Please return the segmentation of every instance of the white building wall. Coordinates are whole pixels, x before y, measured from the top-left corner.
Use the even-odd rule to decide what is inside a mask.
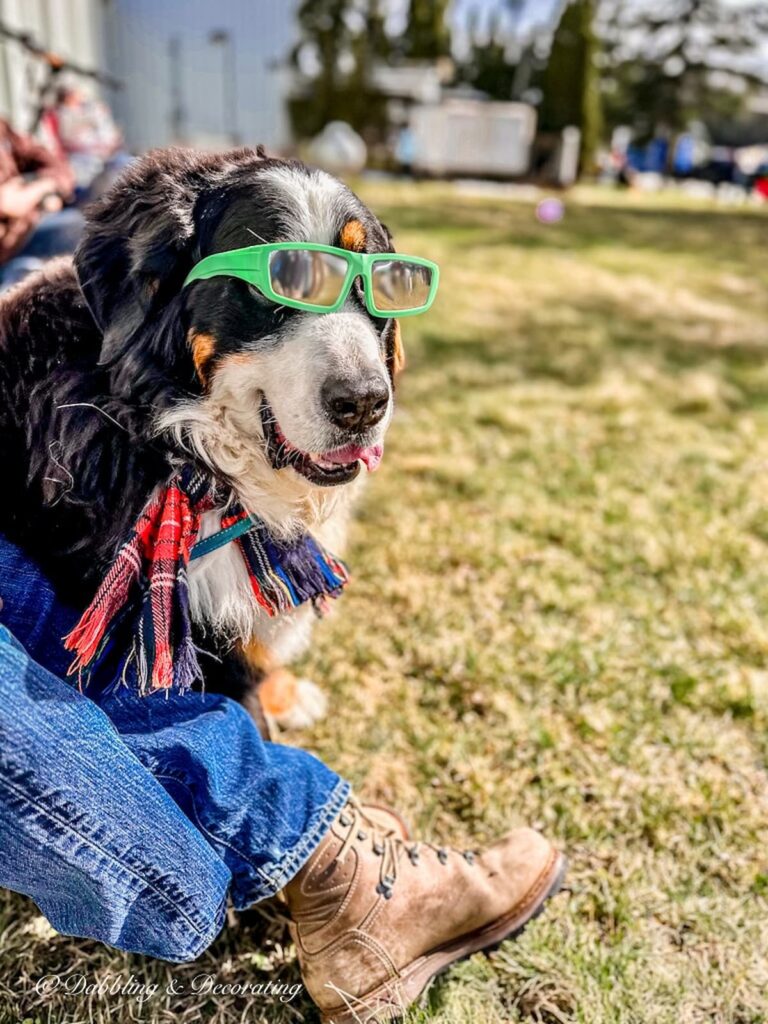
[[[80,65],[106,71],[123,83],[122,90],[98,89],[86,79],[76,79],[87,89],[98,91],[110,103],[124,130],[128,147],[136,151],[177,142],[210,147],[230,146],[236,137],[245,144],[264,143],[273,148],[283,148],[291,139],[285,102],[291,77],[285,66],[296,39],[295,0],[0,0],[0,21],[12,29],[30,32],[36,41]],[[26,54],[18,43],[0,40],[0,116],[8,117],[15,126],[25,130],[32,122],[36,101],[35,85],[45,74],[44,64]],[[172,38],[178,41],[177,81],[180,91],[181,131],[177,133],[173,116],[173,65],[169,49]],[[224,44],[209,41],[214,29],[228,34]]]
[[[104,28],[104,15],[109,5],[103,0],[0,0],[0,21],[11,29],[29,32],[35,40],[61,56],[89,68],[105,70]],[[37,99],[35,85],[44,78],[45,65],[27,53],[21,45],[13,41],[0,39],[0,114],[22,130],[31,124]]]
[[[179,142],[212,148],[231,145],[235,138],[246,144],[264,143],[278,149],[290,140],[285,101],[288,78],[284,66],[296,37],[295,12],[298,0],[217,0],[108,0],[107,47],[110,70],[126,84],[113,101],[129,147],[136,150]],[[212,31],[226,32],[226,42],[215,44],[209,39]],[[174,79],[179,90],[180,104],[174,99]],[[173,39],[177,48],[177,60],[171,57]],[[174,105],[180,107],[180,118],[174,118]]]

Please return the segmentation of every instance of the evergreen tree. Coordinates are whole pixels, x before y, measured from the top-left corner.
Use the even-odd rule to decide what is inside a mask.
[[[491,21],[488,40],[481,38],[478,30],[476,14],[474,14],[469,26],[471,43],[470,54],[460,69],[459,74],[460,80],[496,100],[512,100],[516,73],[516,62],[509,57],[509,39],[503,29],[498,12]]]
[[[408,19],[402,42],[404,55],[409,59],[420,60],[436,60],[450,55],[451,50],[449,26],[446,19],[448,0],[410,0]]]
[[[292,60],[294,67],[300,67],[303,50],[309,49],[311,61],[317,65],[317,71],[306,84],[303,94],[295,97],[288,104],[295,135],[301,138],[312,137],[333,119],[345,121],[370,140],[375,141],[386,131],[386,100],[371,83],[371,71],[377,61],[386,60],[389,55],[390,44],[384,28],[382,0],[302,0],[298,13],[301,40],[293,51]]]
[[[602,130],[602,124],[599,73],[596,60],[598,45],[594,27],[595,13],[595,0],[567,0],[555,34],[548,61],[539,81],[542,97],[539,113],[539,126],[543,131],[554,132],[569,126],[577,126],[581,131],[581,169],[592,169]]]
[[[768,35],[768,5],[763,1],[736,5],[720,0],[600,0],[598,27],[604,42],[606,65],[603,75],[606,113],[609,123],[633,125],[641,141],[663,130],[674,132],[684,129],[691,119],[715,120],[736,116],[743,107],[750,83],[757,83],[760,63],[765,68],[764,49]],[[725,88],[717,73],[729,72],[737,88]]]
[[[492,16],[487,31],[481,28],[478,8],[471,10],[468,22],[468,34],[470,41],[470,53],[458,70],[459,80],[483,92],[492,99],[504,101],[518,100],[528,85],[535,62],[533,41],[519,39],[515,29],[516,21],[525,10],[526,0],[505,0],[502,8],[496,8]]]

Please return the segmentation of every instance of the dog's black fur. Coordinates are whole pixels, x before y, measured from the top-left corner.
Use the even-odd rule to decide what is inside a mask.
[[[274,334],[295,312],[260,299],[243,281],[221,277],[182,291],[183,280],[196,261],[213,252],[281,238],[281,211],[258,183],[262,170],[275,164],[261,150],[243,149],[224,154],[202,155],[182,150],[157,151],[135,164],[89,212],[86,233],[73,261],[58,260],[0,300],[0,476],[4,493],[0,508],[0,532],[27,551],[47,573],[62,600],[80,610],[85,607],[152,492],[187,455],[174,450],[171,439],[153,432],[157,412],[205,391],[187,340],[189,330],[213,334],[218,342],[206,372],[215,372],[215,362],[244,342]],[[365,224],[369,251],[392,251],[389,233],[354,195],[348,191],[349,215]],[[237,689],[229,661],[206,673],[206,685],[216,689],[215,673],[228,678],[228,690]],[[391,364],[393,321],[375,321]]]

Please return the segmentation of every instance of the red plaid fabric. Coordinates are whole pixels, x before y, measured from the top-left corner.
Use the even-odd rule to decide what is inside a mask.
[[[170,687],[176,682],[174,661],[179,657],[174,648],[192,643],[187,629],[181,637],[173,638],[178,598],[186,603],[186,570],[192,546],[198,534],[201,514],[214,504],[209,493],[198,494],[200,487],[186,486],[179,477],[158,493],[142,513],[130,538],[121,549],[90,605],[65,641],[65,647],[76,654],[69,673],[81,673],[98,659],[109,637],[110,629],[129,602],[134,585],[145,575],[146,579],[139,627],[138,664],[141,690],[154,690]]]
[[[127,661],[135,659],[140,693],[174,686],[184,693],[202,676],[192,636],[187,574],[190,557],[202,557],[219,545],[212,536],[196,544],[202,514],[228,498],[217,493],[217,483],[188,466],[150,501],[83,616],[65,640],[65,647],[76,654],[70,670],[81,678],[105,652],[115,626],[138,605],[138,620],[133,650]],[[317,612],[322,613],[328,597],[338,597],[349,579],[346,567],[307,534],[289,540],[273,538],[264,522],[241,507],[230,495],[226,513],[222,517],[219,535],[245,519],[251,524],[246,532],[225,537],[224,543],[234,539],[243,558],[255,597],[267,615],[278,615],[306,602],[312,602]]]

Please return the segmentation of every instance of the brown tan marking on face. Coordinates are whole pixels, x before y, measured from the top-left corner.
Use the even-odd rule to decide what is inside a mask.
[[[393,355],[392,359],[393,369],[395,375],[399,374],[405,368],[406,362],[401,330],[399,321],[395,320],[393,347]]]
[[[352,219],[345,224],[340,233],[340,239],[341,247],[348,250],[358,252],[364,252],[366,247],[367,237],[365,229],[362,223],[356,219]]]
[[[208,365],[215,352],[216,346],[216,338],[209,333],[197,332],[192,327],[188,333],[187,339],[191,349],[194,365],[199,378],[205,386],[208,382]]]

